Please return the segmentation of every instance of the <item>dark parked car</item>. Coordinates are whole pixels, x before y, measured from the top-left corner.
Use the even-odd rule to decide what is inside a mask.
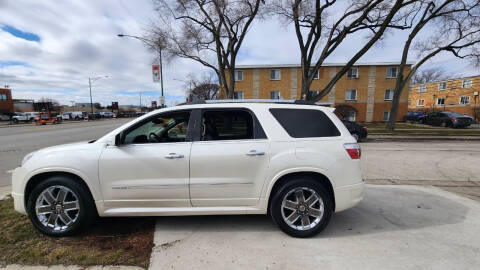
[[[425,124],[440,126],[457,128],[458,127],[466,127],[471,125],[473,121],[471,117],[456,113],[452,112],[444,111],[440,112],[433,112],[427,115],[424,120]]]
[[[343,123],[348,130],[354,138],[358,141],[359,141],[366,138],[368,134],[366,125],[365,127],[355,122],[350,121],[346,120],[342,120]]]
[[[410,111],[404,116],[404,120],[406,121],[417,122],[423,122],[425,115],[425,113],[423,112],[418,112]]]

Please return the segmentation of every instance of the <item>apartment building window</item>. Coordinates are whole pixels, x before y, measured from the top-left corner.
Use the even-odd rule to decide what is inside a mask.
[[[462,88],[471,88],[472,86],[472,80],[463,80],[462,83]]]
[[[470,103],[470,96],[462,96],[460,99],[460,104],[463,105],[469,105]]]
[[[419,93],[425,93],[426,91],[426,85],[420,85],[419,88]]]
[[[358,68],[354,67],[353,67],[349,69],[347,73],[347,78],[358,78]]]
[[[271,70],[270,71],[270,80],[280,80],[281,78],[281,74],[280,69],[273,69]]]
[[[419,99],[417,102],[417,106],[419,107],[423,107],[424,105],[424,99]]]
[[[237,92],[236,90],[234,93],[234,99],[243,99],[243,92],[239,91]]]
[[[281,99],[280,91],[270,91],[270,99]]]
[[[409,98],[408,103],[408,105],[411,105],[411,100]]]
[[[437,98],[437,105],[445,105],[445,98]]]
[[[385,100],[393,100],[394,92],[395,91],[391,89],[387,89],[386,91],[385,89]]]
[[[7,95],[8,94],[0,94],[0,101],[7,101],[8,100]]]
[[[355,89],[350,89],[346,91],[346,100],[352,100],[350,101],[357,100],[357,90]]]
[[[349,121],[356,121],[356,113],[357,115],[356,111],[347,111],[345,114],[343,119]]]
[[[440,82],[438,85],[438,89],[439,91],[446,90],[446,87],[447,83],[445,82]]]
[[[319,78],[319,70],[317,70],[314,74],[314,75],[313,79],[316,80],[320,79]],[[310,69],[310,74],[313,73],[313,69]]]
[[[385,111],[384,113],[383,111],[383,116],[382,120],[384,121],[388,121],[390,117],[390,111]]]
[[[387,78],[396,78],[397,76],[397,67],[387,67]]]
[[[235,70],[234,73],[235,81],[242,81],[243,79],[243,71],[241,70]]]

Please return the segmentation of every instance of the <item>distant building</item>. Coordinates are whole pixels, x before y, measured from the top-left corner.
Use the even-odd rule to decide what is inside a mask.
[[[480,119],[480,113],[478,109],[480,86],[480,75],[476,76],[457,78],[423,84],[412,85],[409,90],[409,105],[407,109],[417,111],[436,111],[443,110],[455,112],[462,114],[468,114]]]
[[[75,103],[75,107],[90,107],[90,103]]]
[[[14,112],[13,100],[12,97],[11,90],[6,88],[0,88],[0,113],[5,114],[9,114]]]
[[[17,112],[30,112],[34,111],[34,105],[33,107],[34,101],[35,100],[27,99],[13,99],[14,111]]]
[[[349,120],[361,122],[376,122],[387,121],[390,115],[391,106],[398,69],[398,63],[356,63],[335,85],[331,92],[320,100],[332,103],[336,109],[336,113]],[[242,99],[301,99],[301,90],[302,78],[301,67],[298,63],[294,65],[237,65],[235,72],[235,98]],[[311,86],[311,91],[320,91],[337,73],[344,64],[324,64],[320,68]],[[399,106],[398,120],[402,119],[407,110],[408,91],[403,91]],[[407,65],[407,73],[410,69],[410,65]]]

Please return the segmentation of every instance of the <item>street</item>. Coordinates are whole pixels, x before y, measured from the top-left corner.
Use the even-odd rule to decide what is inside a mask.
[[[98,138],[126,122],[131,121],[132,118],[120,119],[106,120],[91,122],[73,122],[56,125],[48,125],[42,126],[26,125],[11,127],[6,127],[0,128],[0,187],[10,185],[10,175],[9,171],[19,166],[23,157],[30,152],[43,148],[56,145],[70,143],[80,141],[86,141]]]

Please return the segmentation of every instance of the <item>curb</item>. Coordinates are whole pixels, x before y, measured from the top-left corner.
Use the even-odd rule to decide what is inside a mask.
[[[376,135],[372,135],[367,137],[367,139],[363,141],[365,142],[374,141],[480,141],[480,136],[425,136],[421,136],[417,135],[409,136],[396,135],[388,136],[389,135],[382,136]]]

